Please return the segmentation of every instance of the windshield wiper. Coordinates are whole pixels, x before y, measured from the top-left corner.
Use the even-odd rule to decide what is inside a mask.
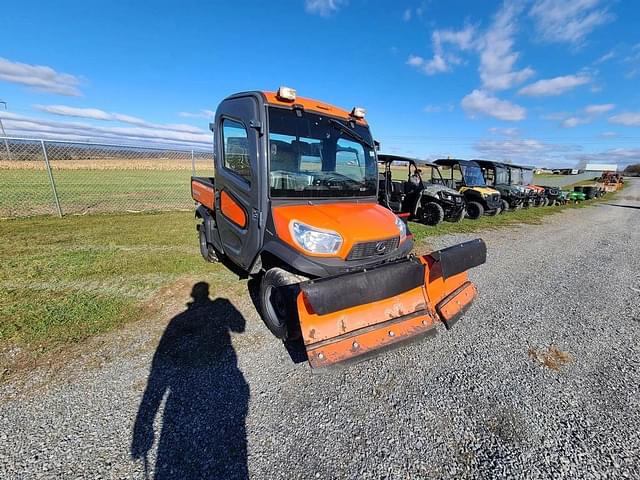
[[[357,141],[365,145],[369,148],[373,150],[374,148],[372,144],[359,134],[346,125],[339,121],[331,118],[330,117],[329,121],[332,125],[339,129],[343,132],[350,136]]]

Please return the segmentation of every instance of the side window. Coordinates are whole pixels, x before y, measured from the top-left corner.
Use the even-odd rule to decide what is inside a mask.
[[[459,165],[455,165],[453,168],[453,177],[454,181],[458,182],[462,182],[463,179],[462,172]]]
[[[251,182],[251,172],[248,139],[248,134],[243,124],[226,118],[223,122],[223,136],[224,154],[223,163],[224,167],[240,176],[249,183]]]
[[[337,141],[336,164],[335,171],[353,179],[360,180],[365,176],[364,165],[366,165],[364,149],[360,143],[341,138]]]

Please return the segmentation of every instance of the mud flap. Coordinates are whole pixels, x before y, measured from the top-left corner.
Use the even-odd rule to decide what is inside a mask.
[[[438,322],[442,321],[448,329],[460,318],[476,296],[476,288],[467,278],[466,269],[484,263],[486,249],[482,240],[459,245],[418,258],[408,259],[366,271],[362,271],[301,283],[296,300],[301,332],[311,367],[323,367],[374,352],[424,334],[433,333]]]

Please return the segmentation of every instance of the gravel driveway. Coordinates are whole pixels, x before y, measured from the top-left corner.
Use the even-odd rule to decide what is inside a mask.
[[[312,373],[305,363],[293,364],[286,350],[262,325],[247,294],[218,291],[203,299],[203,285],[195,288],[198,300],[184,310],[193,281],[167,294],[162,315],[93,340],[70,360],[52,364],[0,385],[0,478],[245,478],[267,479],[352,478],[640,478],[640,182],[634,181],[613,204],[570,210],[546,219],[543,226],[526,226],[483,233],[489,249],[487,263],[470,274],[481,292],[477,301],[452,331],[348,367]],[[445,246],[468,237],[439,237],[433,247]]]

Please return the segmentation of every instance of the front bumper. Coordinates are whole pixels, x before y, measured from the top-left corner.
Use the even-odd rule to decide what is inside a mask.
[[[422,257],[400,261],[373,269],[299,283],[299,291],[296,302],[301,331],[311,367],[321,367],[364,355],[429,332],[434,333],[437,322],[442,322],[448,330],[463,314],[476,296],[477,290],[467,278],[466,271],[485,262],[486,258],[486,245],[479,239],[451,247]]]

